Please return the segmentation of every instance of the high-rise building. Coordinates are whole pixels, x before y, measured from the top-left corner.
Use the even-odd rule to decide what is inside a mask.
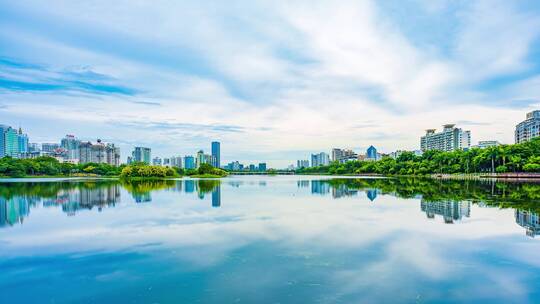
[[[331,161],[345,162],[349,160],[354,160],[358,157],[357,156],[355,152],[349,149],[343,149],[335,148],[332,151]]]
[[[14,158],[23,158],[28,152],[28,136],[22,133],[22,129],[19,128],[19,131],[9,126],[5,125],[0,125],[0,157],[8,156]]]
[[[151,162],[151,149],[146,147],[135,147],[135,148],[132,153],[132,161],[135,162],[142,162],[148,164],[152,163]]]
[[[30,153],[35,152],[39,152],[40,150],[39,144],[37,143],[29,143],[29,151]]]
[[[211,143],[211,148],[212,162],[212,166],[217,167],[215,168],[220,168],[221,165],[220,160],[220,142],[215,141]]]
[[[74,135],[66,135],[61,141],[60,147],[61,146],[65,151],[65,158],[69,160],[78,160],[80,152],[79,151],[79,147],[81,143]]]
[[[195,158],[192,156],[185,156],[184,159],[184,168],[187,169],[195,169],[196,167]]]
[[[299,169],[304,168],[308,168],[309,166],[309,160],[297,160],[297,168]]]
[[[323,152],[320,153],[311,155],[311,166],[313,167],[324,166],[329,165],[330,161],[330,158],[328,154]]]
[[[120,166],[120,149],[113,144],[110,143],[108,144],[103,143],[99,138],[95,144],[91,142],[84,142],[80,143],[79,148],[79,163],[83,164],[86,163],[104,163],[115,166]]]
[[[373,146],[372,145],[367,149],[366,154],[366,160],[377,160],[378,158],[377,149]]]
[[[2,158],[6,156],[5,153],[5,133],[9,127],[9,126],[4,125],[0,125],[0,158]]]
[[[24,157],[29,151],[29,142],[28,135],[23,133],[21,128],[19,128],[18,137],[18,146],[19,157]]]
[[[154,157],[156,158],[153,158],[152,163],[152,165],[157,166],[161,166],[162,164],[162,159],[158,157]]]
[[[174,156],[170,158],[170,166],[172,167],[183,168],[183,166],[182,157],[178,156]]]
[[[471,135],[470,131],[465,131],[460,128],[456,128],[454,124],[445,124],[442,132],[436,133],[434,129],[429,129],[426,131],[426,135],[421,137],[421,148],[422,152],[430,150],[450,151],[466,149],[470,148],[471,140]]]
[[[49,153],[55,153],[56,150],[60,148],[60,145],[57,143],[42,143],[42,148],[40,149],[44,152]]]
[[[259,163],[258,167],[258,171],[263,172],[267,171],[267,167],[266,163]]]
[[[536,137],[540,137],[540,110],[536,110],[531,112],[527,113],[525,120],[516,125],[515,132],[515,143],[520,143],[528,141]]]
[[[201,165],[201,164],[206,163],[206,160],[205,155],[203,150],[199,150],[196,155],[196,164],[195,164],[198,169]]]

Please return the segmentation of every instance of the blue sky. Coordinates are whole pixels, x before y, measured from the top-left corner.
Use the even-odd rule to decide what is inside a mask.
[[[266,162],[273,166],[285,166],[313,152],[328,151],[334,147],[353,148],[360,152],[373,145],[386,153],[399,149],[416,149],[425,129],[452,122],[472,131],[473,141],[494,139],[507,143],[513,142],[513,126],[525,117],[527,111],[540,108],[540,1],[528,1],[325,1],[174,1],[0,1],[0,122],[23,127],[35,142],[57,141],[66,134],[74,134],[83,139],[94,140],[98,138],[120,144],[124,160],[134,145],[148,145],[158,157],[191,154],[200,149],[209,150],[212,139],[222,141],[223,161]]]

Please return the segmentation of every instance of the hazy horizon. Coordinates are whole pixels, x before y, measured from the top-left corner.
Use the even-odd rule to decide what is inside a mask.
[[[0,0],[0,123],[22,128],[30,137],[30,142],[57,142],[68,133],[94,142],[97,138],[120,145],[123,163],[134,146],[151,147],[153,157],[194,154],[201,149],[210,152],[210,141],[221,141],[222,164],[236,160],[247,163],[267,162],[270,167],[284,167],[317,152],[329,152],[333,148],[350,148],[360,153],[372,144],[381,152],[419,149],[420,136],[429,128],[441,129],[443,124],[452,123],[472,132],[472,145],[481,140],[495,140],[513,144],[514,128],[530,110],[540,109],[540,2],[524,1],[349,1],[331,2],[296,1],[289,3],[239,1],[175,2],[92,1],[84,3],[69,1],[25,1],[21,3]]]

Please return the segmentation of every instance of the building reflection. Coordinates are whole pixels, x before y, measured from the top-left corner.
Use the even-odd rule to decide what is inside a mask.
[[[315,181],[311,181],[311,192],[312,194],[316,194],[325,195],[330,193],[330,185],[328,182],[324,181],[319,181],[313,180]]]
[[[451,224],[455,221],[460,220],[464,217],[470,217],[470,213],[471,203],[467,201],[442,201],[430,202],[423,200],[421,202],[421,210],[426,213],[427,217],[431,219],[435,218],[435,215],[439,215],[443,217],[445,224]]]
[[[373,202],[376,199],[379,192],[379,190],[377,189],[367,189],[366,191],[366,195],[369,200]]]
[[[187,180],[183,183],[185,183],[185,187],[184,188],[186,193],[193,193],[195,190],[195,181],[193,180]]]
[[[99,212],[105,207],[113,207],[120,202],[120,187],[117,183],[105,186],[89,187],[81,187],[73,189],[64,190],[60,190],[57,194],[55,198],[43,200],[43,207],[61,206],[62,210],[69,215],[74,215],[81,210],[90,210],[96,207]]]
[[[212,207],[216,208],[221,206],[221,185],[217,185],[212,192],[211,198],[212,200]]]
[[[308,188],[310,184],[309,180],[300,180],[298,181],[297,182],[297,187],[300,188]]]
[[[338,184],[340,185],[335,185],[331,187],[332,197],[335,198],[357,196],[359,192],[359,190],[349,188],[349,187],[344,184]]]
[[[11,226],[19,223],[23,223],[25,217],[29,216],[31,207],[35,207],[40,198],[29,196],[16,196],[8,199],[0,197],[0,227]]]
[[[539,214],[530,211],[515,209],[515,220],[517,224],[526,229],[526,235],[530,237],[534,237],[540,234],[540,218]]]

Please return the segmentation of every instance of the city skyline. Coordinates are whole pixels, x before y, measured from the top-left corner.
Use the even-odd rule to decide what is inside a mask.
[[[515,1],[367,1],[272,3],[265,2],[203,3],[129,3],[97,1],[93,3],[28,1],[16,3],[0,0],[3,9],[0,14],[0,121],[15,128],[22,127],[32,142],[54,142],[72,133],[85,142],[99,139],[117,144],[121,151],[123,162],[135,146],[151,147],[154,156],[191,155],[215,140],[225,144],[221,154],[222,165],[235,159],[245,163],[267,162],[269,166],[282,168],[313,153],[329,152],[336,147],[364,151],[372,145],[382,152],[419,149],[418,140],[428,129],[447,123],[472,131],[472,143],[494,140],[508,144],[513,143],[515,126],[523,120],[525,114],[540,108],[540,57],[534,49],[540,41],[540,4]]]

